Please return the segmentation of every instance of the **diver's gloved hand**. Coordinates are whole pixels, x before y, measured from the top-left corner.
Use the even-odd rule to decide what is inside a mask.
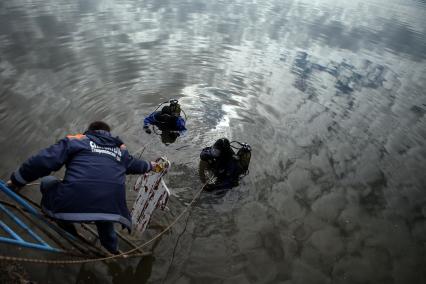
[[[150,130],[148,125],[144,125],[143,128],[144,129],[146,133],[151,134],[151,130]]]

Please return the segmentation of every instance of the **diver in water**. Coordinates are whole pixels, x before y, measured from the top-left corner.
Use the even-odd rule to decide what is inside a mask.
[[[152,125],[158,127],[161,131],[166,133],[168,138],[170,136],[174,138],[173,143],[175,139],[186,131],[185,122],[181,115],[181,107],[177,99],[173,99],[168,102],[169,104],[162,107],[161,111],[155,111],[145,118],[143,127],[146,133],[150,134],[152,132],[148,125]]]
[[[204,148],[200,155],[199,173],[201,181],[204,183],[208,182],[209,177],[214,179],[214,183],[208,183],[205,190],[209,191],[229,189],[239,184],[240,178],[248,174],[248,169],[251,157],[251,148],[249,145],[235,141],[230,142],[227,138],[221,138],[216,141],[213,146]],[[238,149],[236,154],[232,148]],[[231,146],[238,143],[239,147]]]

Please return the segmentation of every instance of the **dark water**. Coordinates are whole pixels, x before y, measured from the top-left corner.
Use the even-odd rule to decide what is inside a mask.
[[[42,282],[189,283],[426,283],[426,55],[426,2],[422,0],[347,0],[183,1],[154,0],[148,1],[104,1],[98,0],[60,1],[1,0],[0,5],[0,137],[1,177],[5,178],[28,156],[69,133],[82,132],[90,121],[100,119],[107,121],[134,152],[146,144],[145,159],[166,155],[174,162],[167,182],[175,193],[169,204],[170,212],[156,214],[155,222],[166,225],[181,212],[201,185],[197,178],[198,156],[201,148],[223,136],[250,143],[254,150],[249,174],[238,187],[221,197],[203,194],[187,221],[183,219],[154,248],[152,257],[106,266],[102,264],[67,267],[27,266],[31,279]],[[160,136],[143,134],[140,121],[159,103],[172,97],[179,98],[188,116],[188,134],[169,146],[160,143]],[[26,188],[25,193],[36,192],[34,188]]]

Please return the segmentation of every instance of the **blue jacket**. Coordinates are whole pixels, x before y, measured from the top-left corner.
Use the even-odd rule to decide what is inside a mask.
[[[176,117],[166,114],[162,114],[162,112],[161,111],[157,111],[152,113],[144,119],[144,127],[147,127],[149,125],[155,125],[160,128],[160,130],[178,131],[182,133],[186,131],[185,122],[185,120],[180,116]]]
[[[58,171],[64,164],[66,168],[65,176],[55,192],[51,192],[49,198],[43,197],[42,205],[44,209],[51,217],[59,219],[79,222],[86,221],[97,221],[102,220],[118,222],[131,230],[131,218],[126,204],[125,183],[125,174],[142,174],[152,169],[149,162],[133,158],[128,152],[122,141],[117,137],[112,137],[108,131],[97,130],[87,132],[83,135],[68,136],[30,158],[19,167],[11,176],[12,183],[22,186],[39,178],[48,175],[53,171]]]

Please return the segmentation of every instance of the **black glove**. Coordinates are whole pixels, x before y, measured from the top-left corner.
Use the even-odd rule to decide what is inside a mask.
[[[146,125],[142,128],[144,129],[146,133],[151,134],[151,131],[147,125]]]
[[[20,187],[16,185],[10,180],[8,182],[7,180],[7,185],[10,189],[14,191],[18,191],[21,187]]]

